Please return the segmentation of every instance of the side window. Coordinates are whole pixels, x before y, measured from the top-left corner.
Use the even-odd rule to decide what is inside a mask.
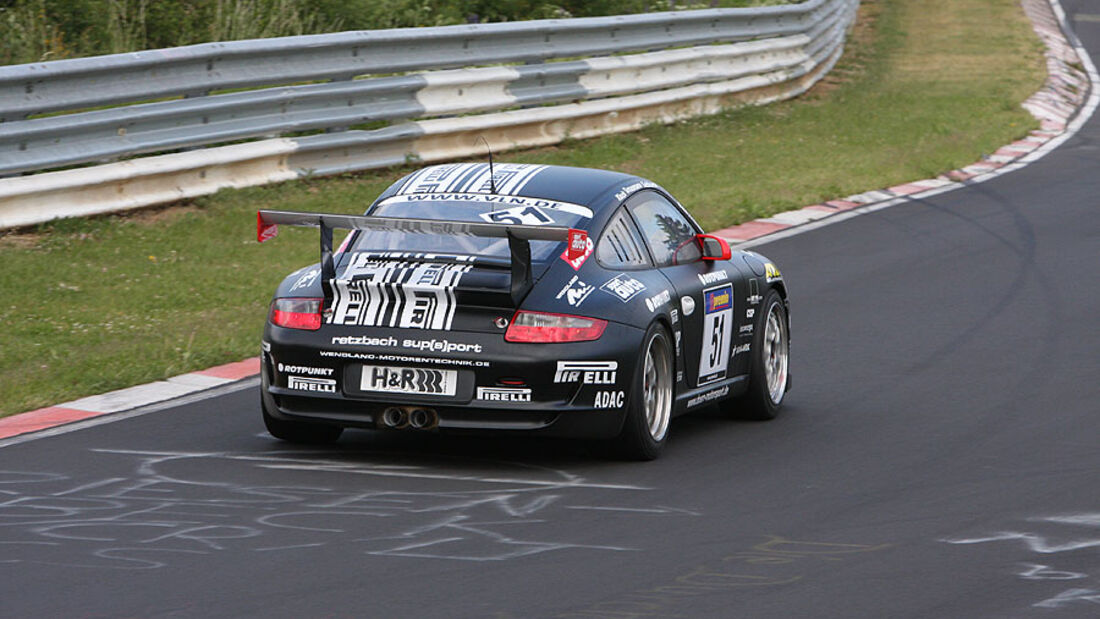
[[[660,195],[651,191],[643,191],[633,197],[628,206],[642,232],[658,266],[691,263],[701,258],[701,252],[695,239],[697,232],[676,206]]]
[[[608,268],[635,268],[648,266],[649,260],[642,245],[642,241],[633,225],[624,210],[619,210],[609,221],[605,228],[596,250],[596,256],[599,263]]]

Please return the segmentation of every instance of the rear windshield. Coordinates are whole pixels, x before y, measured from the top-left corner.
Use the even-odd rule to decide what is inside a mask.
[[[580,205],[520,196],[503,196],[488,194],[409,194],[390,197],[374,206],[367,214],[384,217],[489,223],[558,226],[586,229],[592,214],[590,209]],[[427,234],[397,231],[360,230],[349,250],[360,252],[425,252],[511,260],[507,238]],[[560,241],[530,241],[532,260],[538,262],[549,260]]]

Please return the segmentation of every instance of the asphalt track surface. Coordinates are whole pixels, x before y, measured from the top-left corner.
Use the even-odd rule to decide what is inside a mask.
[[[713,412],[677,419],[664,457],[653,463],[623,463],[604,456],[600,444],[529,439],[457,438],[351,431],[332,449],[294,448],[263,433],[254,386],[183,406],[0,448],[0,616],[9,617],[1091,617],[1100,616],[1100,405],[1100,118],[1058,149],[1028,168],[971,187],[885,209],[762,246],[782,267],[793,296],[793,387],[781,418],[767,423],[733,422]],[[1100,48],[1100,18],[1073,19],[1086,2],[1065,2],[1071,21],[1094,56]]]

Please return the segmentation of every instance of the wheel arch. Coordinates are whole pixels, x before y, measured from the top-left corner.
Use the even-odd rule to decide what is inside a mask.
[[[789,304],[788,293],[784,281],[779,280],[770,284],[771,288],[776,290],[785,304]]]
[[[659,323],[669,337],[673,352],[672,356],[672,366],[673,378],[678,370],[685,369],[679,367],[680,361],[675,353],[675,331],[671,322],[670,316],[666,314],[659,314],[650,324]],[[676,383],[674,379],[673,384],[673,392],[674,398],[676,391]]]
[[[783,303],[785,311],[785,316],[787,324],[787,329],[788,345],[789,345],[791,334],[791,319],[790,315],[791,313],[789,299],[787,289],[784,281],[781,279],[770,284],[770,288],[775,290],[779,294],[780,298]]]

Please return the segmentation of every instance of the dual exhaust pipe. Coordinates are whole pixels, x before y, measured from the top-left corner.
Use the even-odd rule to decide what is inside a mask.
[[[409,428],[419,430],[431,430],[438,427],[439,419],[435,410],[421,407],[400,407],[392,406],[383,410],[381,417],[380,425],[389,429],[404,429]]]

